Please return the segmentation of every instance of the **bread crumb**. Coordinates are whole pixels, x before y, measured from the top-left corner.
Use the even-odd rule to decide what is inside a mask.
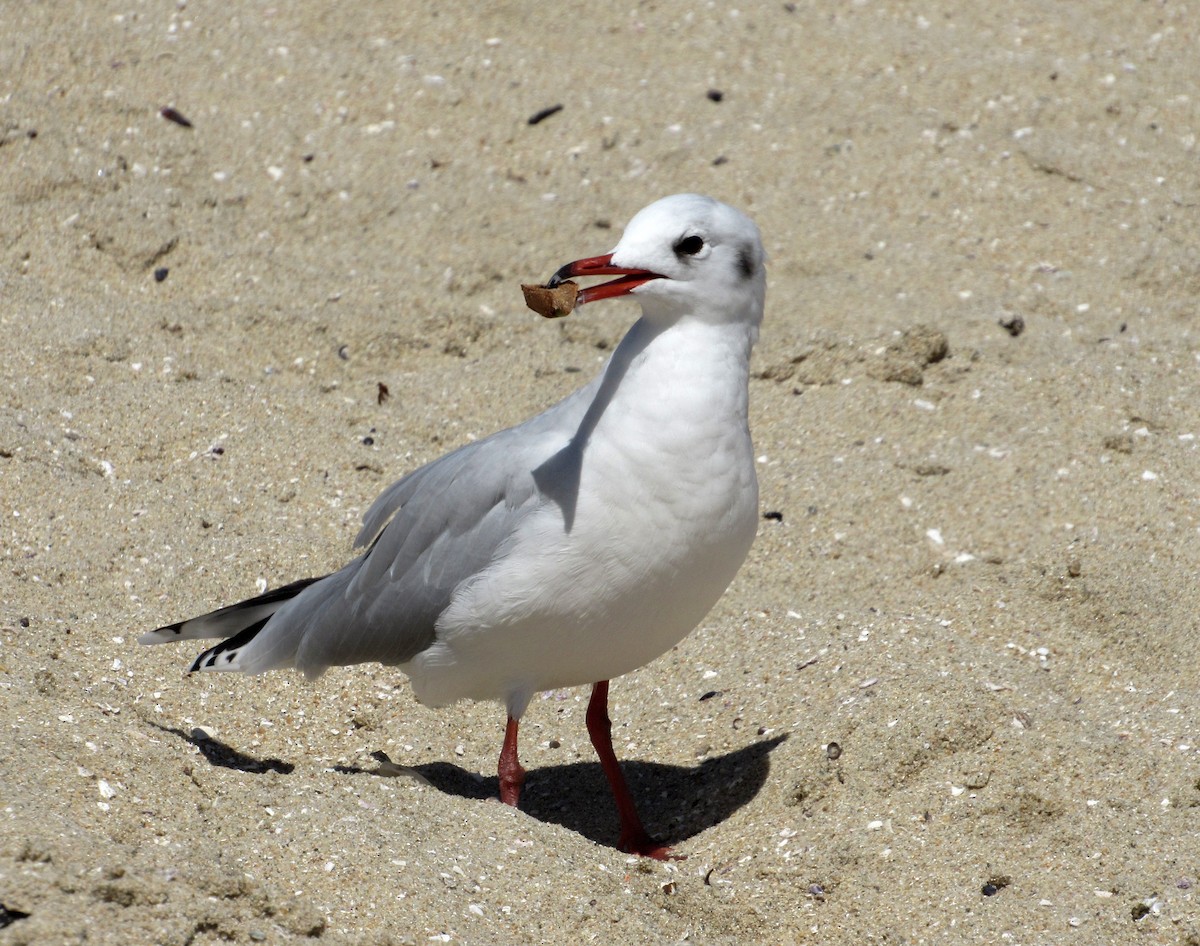
[[[568,280],[553,288],[539,285],[525,284],[521,286],[527,307],[546,318],[559,318],[570,314],[574,309],[579,291],[579,287],[575,282]]]

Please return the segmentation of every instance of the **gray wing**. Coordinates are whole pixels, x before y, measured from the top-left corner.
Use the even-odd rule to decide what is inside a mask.
[[[366,513],[356,546],[370,543],[365,553],[339,571],[310,586],[280,608],[257,634],[234,654],[224,653],[222,669],[256,672],[289,664],[314,677],[329,666],[374,661],[392,665],[406,662],[433,642],[437,619],[450,602],[456,588],[484,568],[527,515],[546,501],[535,482],[534,471],[568,444],[589,400],[590,385],[532,420],[463,447],[407,475],[384,491]]]
[[[478,499],[483,499],[490,469],[493,484],[511,483],[530,472],[563,446],[574,435],[602,379],[598,378],[555,405],[521,424],[462,447],[408,474],[384,490],[363,515],[363,526],[354,543],[355,548],[365,547],[378,538],[393,516],[403,512],[406,517],[421,516],[422,512],[413,501],[423,501],[431,493],[445,494],[450,489],[461,488]],[[405,533],[415,524],[416,519],[408,518]]]

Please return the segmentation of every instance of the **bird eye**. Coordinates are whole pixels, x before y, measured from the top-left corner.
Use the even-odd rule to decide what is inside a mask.
[[[700,252],[704,246],[704,241],[699,235],[691,235],[680,240],[674,247],[675,253],[680,256],[693,256]]]

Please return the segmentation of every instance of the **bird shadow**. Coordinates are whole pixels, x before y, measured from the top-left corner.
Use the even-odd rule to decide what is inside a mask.
[[[232,769],[251,774],[260,774],[271,772],[282,774],[290,774],[295,768],[294,764],[274,758],[260,759],[244,753],[206,734],[197,735],[198,729],[189,734],[180,729],[166,726],[148,720],[149,725],[195,746],[213,766]]]
[[[700,762],[694,766],[681,766],[631,760],[621,762],[624,774],[649,834],[668,845],[679,844],[724,821],[758,794],[770,773],[770,753],[788,737],[779,735]],[[529,769],[521,796],[521,809],[535,819],[559,825],[603,846],[613,846],[619,833],[619,823],[606,778],[598,762],[577,762]],[[499,795],[498,777],[483,777],[452,763],[439,761],[411,766],[411,773],[441,792],[469,799],[494,799]],[[335,769],[344,774],[374,774],[369,770],[349,765]]]
[[[622,769],[649,834],[670,846],[681,843],[724,821],[755,797],[766,782],[770,768],[770,753],[788,738],[785,733],[703,761],[691,767],[630,760],[622,761]],[[602,846],[613,846],[621,828],[606,779],[598,762],[577,762],[530,768],[521,796],[521,809],[536,820],[560,825]],[[295,765],[275,758],[258,759],[206,734],[191,733],[147,720],[150,726],[195,746],[211,765],[252,774],[291,774]],[[482,801],[499,797],[498,777],[485,777],[449,762],[439,761],[399,768],[445,794]],[[334,766],[335,773],[377,775],[381,772],[356,766]],[[381,752],[375,757],[390,767],[392,763]]]

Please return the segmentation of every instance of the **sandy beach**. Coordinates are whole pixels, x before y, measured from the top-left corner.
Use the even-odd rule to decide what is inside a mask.
[[[1200,97],[1197,12],[1180,3],[806,2],[700,6],[497,3],[468,15],[438,3],[6,3],[0,49],[0,946],[31,944],[819,943],[1200,944]],[[613,246],[629,216],[657,197],[686,190],[714,195],[756,219],[770,254],[766,316],[749,392],[764,516],[749,559],[720,603],[678,648],[611,685],[614,742],[649,829],[687,858],[660,864],[616,851],[617,815],[584,727],[586,688],[538,695],[521,725],[528,780],[520,812],[495,801],[504,708],[484,703],[425,709],[395,667],[336,668],[312,684],[297,674],[183,676],[200,646],[140,648],[141,632],[344,564],[364,511],[384,487],[414,467],[543,409],[590,379],[637,316],[633,302],[597,305],[553,323],[524,309],[519,285]],[[407,774],[378,775],[382,753]]]

